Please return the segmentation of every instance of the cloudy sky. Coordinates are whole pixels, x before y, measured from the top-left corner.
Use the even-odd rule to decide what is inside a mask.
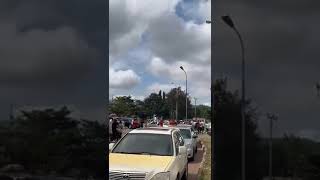
[[[220,16],[227,14],[232,16],[237,27],[242,34],[245,41],[247,64],[247,97],[252,98],[262,113],[271,112],[277,114],[279,118],[275,126],[274,130],[277,135],[281,135],[285,132],[289,132],[319,140],[320,138],[320,98],[317,98],[315,83],[320,81],[320,75],[319,46],[320,38],[319,34],[320,28],[318,21],[320,17],[320,6],[319,1],[313,0],[307,0],[303,1],[295,0],[288,0],[250,1],[225,0],[221,1],[214,1],[213,10],[212,10],[215,21],[213,28],[213,34],[214,44],[212,57],[214,69],[213,70],[215,78],[227,76],[229,80],[229,89],[239,89],[240,85],[240,49],[239,42],[234,32],[229,28],[220,20]],[[259,122],[261,132],[267,133],[268,128],[268,122],[265,118],[261,118]]]
[[[1,0],[0,5],[0,77],[0,120],[7,120],[10,108],[10,104],[14,104],[15,110],[25,106],[32,107],[42,107],[66,105],[70,105],[75,111],[75,115],[79,117],[86,117],[95,120],[102,120],[105,116],[105,112],[107,96],[107,84],[106,75],[108,65],[106,49],[107,45],[107,24],[106,17],[107,1],[93,0],[88,1],[82,0],[54,1],[56,0]]]
[[[110,87],[109,92],[109,97],[120,95],[130,95],[135,98],[142,99],[152,93],[161,90],[167,91],[176,86],[180,86],[185,90],[185,73],[178,67],[183,66],[188,75],[188,92],[190,96],[199,98],[197,103],[210,105],[211,59],[211,26],[204,22],[211,17],[211,0],[206,0],[109,0],[109,83]]]

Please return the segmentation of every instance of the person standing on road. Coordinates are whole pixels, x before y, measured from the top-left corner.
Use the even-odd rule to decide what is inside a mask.
[[[117,133],[116,141],[117,141],[121,138],[123,129],[123,125],[121,120],[119,119],[118,125],[116,129]]]
[[[116,119],[114,117],[112,124],[112,136],[111,141],[113,141],[117,139],[118,133],[117,129],[118,127],[118,123]]]
[[[163,127],[163,123],[164,123],[162,119],[159,121],[159,126],[162,127]]]
[[[195,125],[196,130],[197,128],[198,133],[200,133],[200,124],[198,120]]]
[[[144,126],[144,121],[143,117],[140,121],[140,127],[143,128]]]

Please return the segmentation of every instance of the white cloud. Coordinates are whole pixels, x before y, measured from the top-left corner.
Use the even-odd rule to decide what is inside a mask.
[[[157,57],[153,57],[151,61],[147,68],[151,74],[152,74],[158,77],[166,77],[170,79],[177,80],[185,80],[185,76],[184,72],[180,69],[180,66],[183,66],[187,73],[188,79],[189,80],[191,80],[199,82],[210,83],[211,77],[211,66],[194,63],[186,62],[179,61],[179,62],[168,63]]]
[[[143,82],[140,84],[146,86],[145,90],[131,90],[125,91],[121,90],[121,94],[133,94],[147,95],[152,92],[157,92],[161,90],[167,91],[174,87],[170,84],[165,84],[157,83],[157,79],[184,85],[185,79],[185,75],[179,67],[182,66],[187,70],[188,76],[188,90],[191,96],[197,96],[201,102],[206,102],[210,101],[210,87],[211,77],[210,73],[211,53],[211,26],[207,24],[197,24],[191,21],[187,22],[176,15],[175,8],[178,3],[182,3],[182,0],[110,0],[109,6],[110,6],[109,52],[112,59],[110,66],[113,69],[131,69],[137,72],[137,69],[142,72],[141,68],[145,68],[147,72],[142,76],[148,76],[156,82],[148,86]],[[189,7],[196,19],[207,19],[210,15],[211,1],[203,0],[199,0],[199,5],[195,8]],[[125,85],[120,85],[114,82],[110,79],[110,87],[122,87]],[[145,50],[138,52],[142,45]],[[111,88],[112,94],[120,94],[113,91]],[[132,50],[135,55],[131,56]]]
[[[109,82],[110,88],[121,89],[130,89],[140,83],[141,79],[133,70],[114,70],[113,68],[109,68]]]
[[[211,20],[211,0],[201,0],[201,3],[199,3],[198,13],[201,18],[202,21]]]
[[[147,32],[149,33],[150,47],[155,56],[162,58],[164,61],[169,62],[179,61],[194,62],[210,64],[211,54],[211,26],[207,24],[196,24],[192,22],[185,22],[184,20],[173,14],[169,14],[156,18],[149,27]]]
[[[138,45],[141,41],[141,37],[143,33],[144,33],[150,22],[152,22],[154,18],[161,16],[165,13],[173,12],[176,5],[180,0],[157,0],[159,1],[151,0],[110,0],[109,3],[109,25],[110,23],[109,30],[109,51],[113,56],[117,56],[128,51],[129,49],[134,47]]]
[[[147,87],[147,92],[148,94],[153,93],[158,93],[160,90],[165,92],[169,92],[169,91],[177,86],[178,86],[178,85],[177,83],[177,85],[171,84],[166,84],[155,83],[151,84],[151,85]],[[181,85],[179,85],[181,87],[182,90],[186,89],[185,88],[185,86]]]
[[[165,62],[160,58],[153,58],[148,66],[150,73],[157,77],[167,78],[169,82],[171,81],[178,81],[183,86],[185,82],[185,75],[183,71],[178,67],[183,66],[187,73],[188,79],[188,90],[189,94],[193,97],[202,98],[199,102],[210,101],[211,93],[210,89],[211,85],[211,67],[209,66],[196,64],[185,62],[174,62],[170,64]],[[156,83],[151,87],[158,90],[160,88],[165,89],[173,86],[167,85],[161,85],[158,83]],[[150,87],[147,89],[150,90]]]

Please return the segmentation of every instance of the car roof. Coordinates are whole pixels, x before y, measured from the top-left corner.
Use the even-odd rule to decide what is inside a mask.
[[[177,128],[182,129],[192,129],[192,125],[178,125]]]
[[[173,131],[177,130],[179,130],[175,128],[171,128],[167,127],[169,128],[159,127],[149,127],[145,128],[141,128],[135,129],[129,132],[131,134],[138,134],[142,133],[153,134],[164,134],[171,135]]]

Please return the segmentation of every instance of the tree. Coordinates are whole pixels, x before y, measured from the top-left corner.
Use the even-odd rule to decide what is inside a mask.
[[[214,115],[215,137],[215,141],[216,175],[218,179],[240,179],[241,175],[241,106],[241,102],[237,92],[231,92],[226,89],[227,80],[217,80],[213,87],[215,103],[214,106],[216,111]],[[245,115],[246,123],[246,163],[246,170],[247,180],[259,179],[259,172],[260,172],[258,159],[259,155],[259,137],[256,131],[257,128],[256,123],[257,117],[256,108],[251,107],[250,101],[246,101],[246,106],[247,110]]]
[[[114,113],[118,115],[119,116],[130,116],[135,114],[135,103],[131,96],[123,96],[119,97],[116,97],[113,101],[111,107],[111,113]]]
[[[154,114],[158,116],[168,117],[169,115],[168,107],[163,99],[161,95],[159,97],[160,92],[159,94],[152,93],[144,100],[144,104],[145,108],[144,108],[146,112],[147,116],[152,117],[153,117]]]
[[[169,110],[173,111],[176,107],[176,101],[178,101],[178,119],[184,119],[185,117],[185,112],[186,104],[185,99],[186,97],[185,92],[182,91],[180,87],[176,88],[174,88],[169,91],[166,96],[167,97],[166,101],[168,105]],[[191,102],[189,98],[188,98],[187,102],[188,110],[188,118],[194,117],[193,116],[193,112]]]
[[[78,173],[76,176],[87,177],[90,175],[101,178],[105,176],[105,168],[101,165],[105,163],[104,155],[105,157],[106,130],[104,126],[96,121],[82,120],[76,120],[70,117],[70,112],[66,106],[59,109],[51,109],[24,111],[7,126],[6,130],[0,128],[0,132],[1,146],[6,147],[5,155],[10,160],[5,163],[17,163],[22,165],[31,173],[36,173],[36,169],[48,175],[51,171],[56,171],[60,176],[67,175],[75,167]]]
[[[201,118],[205,118],[205,119],[210,121],[211,119],[211,107],[204,105],[197,105],[197,117]]]

